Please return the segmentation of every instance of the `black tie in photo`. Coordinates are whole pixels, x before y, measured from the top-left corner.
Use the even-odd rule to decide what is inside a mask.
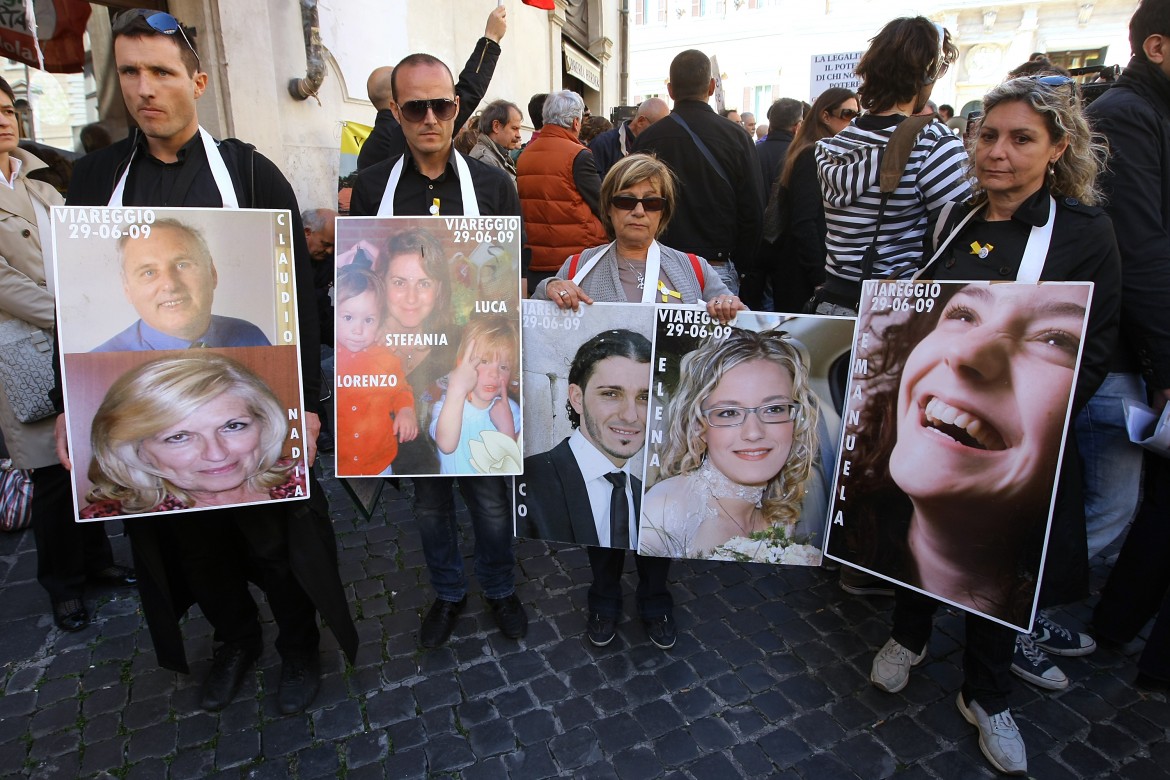
[[[630,549],[629,529],[629,509],[626,492],[626,474],[622,471],[606,473],[604,478],[612,484],[610,512],[611,546],[615,548]]]

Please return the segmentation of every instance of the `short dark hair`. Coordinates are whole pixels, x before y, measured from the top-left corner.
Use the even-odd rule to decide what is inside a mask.
[[[870,41],[870,45],[854,70],[863,82],[859,90],[861,106],[871,112],[883,112],[901,103],[917,100],[926,84],[931,83],[956,59],[958,52],[947,32],[941,42],[935,24],[927,18],[919,16],[898,18],[891,21]]]
[[[8,97],[11,102],[15,105],[16,99],[14,91],[8,82],[0,76],[0,91]]]
[[[771,105],[768,111],[767,116],[770,128],[781,129],[788,129],[794,126],[803,118],[803,102],[790,98],[780,98]]]
[[[953,106],[946,104],[942,104],[938,106],[938,112],[940,115],[945,111],[950,117],[954,117],[955,113]]]
[[[545,101],[548,97],[548,93],[537,93],[532,96],[528,104],[528,115],[533,124],[534,130],[540,130],[543,126],[543,106]]]
[[[519,114],[523,115],[518,106],[511,102],[501,99],[489,103],[482,111],[479,118],[479,132],[489,136],[494,130],[493,124],[498,121],[503,127],[508,124],[511,110],[515,110]]]
[[[177,46],[181,58],[190,77],[200,70],[200,62],[195,49],[197,32],[195,28],[186,26],[179,22],[180,35],[169,35],[155,29],[147,22],[147,18],[158,12],[148,9],[130,9],[120,13],[114,20],[112,27],[111,46],[119,37],[138,38],[159,37],[169,40]]]
[[[1145,58],[1143,47],[1144,41],[1151,35],[1158,34],[1170,37],[1170,0],[1142,0],[1129,22],[1129,37],[1132,53]]]
[[[677,54],[672,61],[669,70],[669,83],[675,99],[705,99],[708,94],[708,89],[712,75],[710,58],[700,50],[690,49]]]
[[[585,389],[598,363],[609,357],[625,357],[639,363],[651,363],[651,346],[649,340],[641,334],[627,329],[613,329],[598,333],[579,347],[572,362],[568,377],[569,384]],[[580,416],[569,402],[565,402],[570,423],[573,429],[580,427]]]
[[[429,54],[423,53],[413,53],[402,59],[394,68],[391,74],[391,91],[392,97],[397,103],[397,86],[396,81],[399,70],[404,67],[433,66],[440,66],[445,70],[452,85],[452,90],[454,94],[454,80],[447,65],[437,58]]]

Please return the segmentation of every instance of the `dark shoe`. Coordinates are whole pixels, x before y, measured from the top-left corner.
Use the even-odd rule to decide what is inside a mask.
[[[1037,647],[1029,634],[1018,634],[1011,667],[1012,672],[1023,679],[1039,687],[1051,690],[1061,690],[1069,687],[1069,680],[1063,671],[1041,650]]]
[[[676,644],[677,634],[676,624],[671,615],[665,615],[657,618],[648,618],[643,620],[649,639],[659,648],[665,650],[672,648]]]
[[[1037,647],[1046,652],[1053,655],[1068,657],[1075,657],[1087,655],[1093,652],[1097,646],[1095,640],[1087,634],[1072,631],[1050,619],[1046,614],[1038,613],[1031,634],[1031,638]]]
[[[79,599],[71,599],[53,604],[53,613],[55,624],[61,629],[68,632],[80,631],[89,625],[90,619],[83,601]]]
[[[448,639],[454,627],[456,621],[466,603],[466,595],[460,601],[454,602],[436,599],[422,622],[420,633],[420,643],[423,648],[434,649],[444,644]]]
[[[615,638],[617,619],[605,617],[598,613],[592,611],[589,616],[586,631],[588,639],[594,646],[603,647],[609,644]]]
[[[527,634],[528,616],[517,596],[514,593],[499,599],[485,599],[492,611],[496,623],[502,633],[510,639],[521,639]]]
[[[887,581],[846,565],[842,565],[839,574],[839,584],[842,590],[852,595],[861,596],[873,596],[894,597],[893,586]]]
[[[229,704],[236,696],[248,672],[260,654],[259,645],[233,643],[223,645],[215,651],[212,666],[202,685],[201,707],[208,711],[219,711]]]
[[[302,712],[311,704],[317,694],[320,684],[320,668],[319,653],[314,651],[310,653],[291,653],[282,660],[278,694],[278,700],[281,713],[286,715]]]
[[[91,583],[117,587],[130,587],[137,584],[136,572],[132,568],[120,565],[113,565],[87,577]]]

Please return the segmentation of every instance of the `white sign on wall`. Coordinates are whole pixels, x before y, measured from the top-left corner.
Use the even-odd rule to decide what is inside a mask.
[[[863,51],[828,54],[814,54],[811,59],[810,101],[814,100],[826,90],[832,87],[843,87],[856,92],[862,80],[854,74],[854,69],[859,62]]]

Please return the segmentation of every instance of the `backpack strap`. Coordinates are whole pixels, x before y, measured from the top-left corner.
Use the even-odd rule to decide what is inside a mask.
[[[578,265],[581,255],[580,253],[571,256],[570,261],[569,260],[568,278],[571,279],[576,275]]]
[[[705,287],[705,279],[701,264],[696,254],[692,253],[688,253],[692,268],[699,283],[700,289],[701,293]]]

